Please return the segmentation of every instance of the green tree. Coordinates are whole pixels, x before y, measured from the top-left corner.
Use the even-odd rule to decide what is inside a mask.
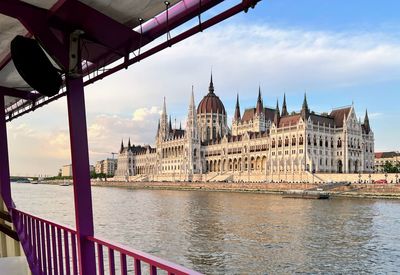
[[[400,170],[400,165],[398,164],[395,165],[397,166],[393,166],[391,162],[386,161],[383,167],[384,168],[384,172],[387,173],[398,173]]]

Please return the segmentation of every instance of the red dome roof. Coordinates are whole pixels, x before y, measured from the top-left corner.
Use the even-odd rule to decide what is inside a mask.
[[[197,109],[197,114],[213,113],[217,113],[221,114],[226,115],[226,112],[223,104],[219,97],[214,94],[214,88],[212,79],[212,75],[209,88],[209,92],[200,102]]]
[[[197,114],[208,113],[213,113],[226,114],[226,112],[223,104],[219,97],[217,96],[213,93],[208,93],[201,101],[198,106],[197,110]]]

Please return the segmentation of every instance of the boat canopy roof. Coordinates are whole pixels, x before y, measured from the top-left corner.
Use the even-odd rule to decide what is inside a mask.
[[[33,110],[36,105],[49,99],[49,98],[37,92],[25,82],[18,72],[11,58],[10,47],[11,41],[18,35],[36,39],[57,69],[64,73],[68,71],[69,53],[69,35],[75,31],[80,30],[82,68],[84,77],[88,77],[92,74],[106,69],[110,64],[114,65],[116,61],[129,59],[132,54],[156,39],[210,8],[223,1],[201,0],[172,0],[168,1],[154,0],[28,0],[21,1],[9,0],[0,0],[0,94],[5,95],[5,106],[6,116],[8,121],[27,108]],[[65,92],[64,84],[59,93]]]

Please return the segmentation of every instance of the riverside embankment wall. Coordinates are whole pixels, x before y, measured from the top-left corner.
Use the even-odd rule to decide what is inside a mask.
[[[109,182],[96,181],[91,184],[95,186],[114,187],[119,187],[137,189],[152,189],[175,190],[193,190],[216,191],[242,192],[265,193],[275,193],[280,194],[282,191],[287,190],[298,189],[303,190],[317,187],[320,184],[304,183],[239,183],[201,182]],[[342,186],[328,191],[334,196],[368,198],[387,198],[400,199],[400,184],[357,184],[359,183],[348,186]]]

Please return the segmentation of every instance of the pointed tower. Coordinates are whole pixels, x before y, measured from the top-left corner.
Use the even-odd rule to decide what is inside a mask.
[[[197,123],[196,106],[194,100],[194,89],[192,85],[192,91],[190,100],[189,105],[188,112],[188,116],[186,126],[186,134],[191,138],[197,139]]]
[[[120,153],[122,153],[124,148],[123,140],[123,138],[121,142]]]
[[[171,114],[169,117],[168,132],[171,132],[172,131],[172,127]]]
[[[213,94],[214,93],[214,89],[213,80],[212,72],[211,71],[211,75],[209,87],[209,93]]]
[[[261,89],[259,85],[259,90],[258,95],[256,107],[256,114],[261,115],[259,114],[263,113],[263,104],[261,94]]]
[[[285,116],[289,115],[288,110],[287,112],[286,97],[284,92],[283,104],[282,107],[282,111],[281,116]]]
[[[367,135],[368,133],[369,135],[369,133],[371,130],[369,120],[368,113],[366,109],[364,120],[364,127]]]
[[[274,117],[274,122],[276,126],[277,127],[278,127],[280,119],[280,114],[279,105],[278,98],[277,101]]]
[[[129,137],[128,144],[128,149],[132,148],[131,147],[131,142]]]
[[[303,120],[307,120],[310,112],[307,101],[306,93],[305,92],[304,97],[301,113],[301,114],[303,118]]]
[[[240,109],[239,102],[239,96],[237,93],[237,98],[235,110],[234,119],[235,122],[239,122],[241,119]]]
[[[166,107],[166,101],[165,96],[163,102],[163,107],[160,119],[160,124],[159,137],[161,140],[165,140],[169,131],[168,130],[168,119]]]
[[[185,136],[187,140],[186,145],[187,150],[188,154],[185,160],[187,164],[186,173],[189,180],[193,174],[193,173],[197,173],[201,171],[200,156],[199,158],[200,150],[200,141],[198,132],[198,128],[196,107],[194,99],[194,90],[192,85],[192,91],[190,100],[189,104],[187,121],[186,123]]]

